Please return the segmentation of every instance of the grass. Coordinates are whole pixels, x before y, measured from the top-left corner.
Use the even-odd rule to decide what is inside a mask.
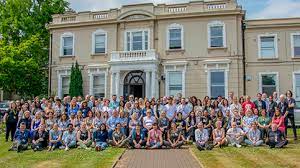
[[[9,167],[20,168],[25,168],[29,167],[34,168],[46,168],[59,167],[59,168],[63,167],[67,168],[70,167],[74,168],[79,167],[86,167],[91,168],[95,167],[100,168],[107,168],[111,167],[125,149],[115,148],[111,148],[111,147],[106,150],[99,152],[92,151],[88,151],[81,149],[72,149],[66,152],[63,150],[56,150],[52,152],[43,151],[37,152],[33,152],[32,150],[28,150],[21,153],[18,153],[14,151],[8,151],[8,150],[12,142],[5,142],[3,132],[0,136],[0,167],[3,168]]]
[[[266,146],[254,148],[250,147],[244,147],[239,149],[232,147],[228,147],[221,149],[217,148],[210,151],[200,151],[193,146],[192,151],[203,165],[206,168],[237,168],[241,167],[245,168],[249,167],[250,168],[257,168],[261,167],[266,168],[287,168],[300,167],[300,162],[299,158],[300,154],[300,141],[295,141],[291,140],[285,148],[281,149],[270,149]],[[292,135],[291,130],[289,130],[289,135]],[[300,136],[300,132],[299,128],[297,132]]]

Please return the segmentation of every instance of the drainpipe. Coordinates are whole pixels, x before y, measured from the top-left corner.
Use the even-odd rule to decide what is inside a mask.
[[[246,95],[246,65],[245,50],[245,32],[246,26],[244,20],[245,22],[245,16],[244,14],[242,21],[242,47],[243,53],[242,51],[243,59],[243,95]]]
[[[49,64],[47,65],[49,65],[48,69],[49,67],[49,71],[48,80],[49,80],[48,85],[48,96],[51,96],[52,89],[51,91],[52,85],[52,45],[53,39],[52,40],[53,36],[53,35],[54,34],[50,33],[50,39],[49,54]]]

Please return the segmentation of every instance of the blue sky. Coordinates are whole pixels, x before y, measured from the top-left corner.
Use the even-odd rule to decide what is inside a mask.
[[[237,0],[239,4],[243,6],[243,9],[247,10],[247,16],[246,14],[247,19],[275,18],[296,17],[300,17],[300,0]],[[71,7],[77,11],[93,11],[106,10],[112,8],[119,8],[121,5],[130,4],[151,2],[157,4],[162,3],[171,4],[173,3],[188,2],[192,0],[67,0],[71,3]]]

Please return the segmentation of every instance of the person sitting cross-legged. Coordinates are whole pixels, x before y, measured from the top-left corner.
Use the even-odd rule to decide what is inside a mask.
[[[263,140],[261,140],[261,133],[259,129],[257,127],[257,123],[255,122],[254,121],[251,125],[252,127],[247,134],[247,138],[249,138],[245,140],[245,143],[252,146],[259,146],[263,144]]]
[[[76,146],[76,132],[73,127],[73,124],[68,124],[68,128],[63,134],[63,138],[62,136],[63,143],[65,147],[65,151],[67,151],[71,148],[75,148]]]
[[[110,145],[112,145],[112,146],[121,148],[122,147],[127,147],[128,143],[128,140],[124,134],[122,133],[121,128],[122,128],[121,123],[117,123],[116,126],[115,130],[112,134],[112,140],[109,141]]]
[[[15,132],[14,137],[13,144],[10,150],[17,150],[17,152],[21,152],[22,150],[26,150],[28,147],[28,143],[30,135],[30,131],[26,129],[26,125],[23,121],[20,125],[20,128]]]
[[[235,146],[239,148],[241,147],[241,144],[244,138],[245,133],[243,131],[239,126],[238,128],[236,122],[232,122],[231,124],[231,128],[228,129],[226,137],[229,144],[229,146]]]
[[[100,127],[99,125],[97,129],[93,134],[93,141],[95,146],[95,150],[97,151],[104,150],[108,147],[108,131],[106,130],[106,126],[103,122],[101,125],[100,123]]]
[[[271,129],[269,132],[266,142],[267,146],[268,144],[270,148],[281,148],[287,145],[288,143],[288,142],[284,137],[283,133],[279,130],[277,125],[276,124],[272,124]]]
[[[86,149],[89,150],[92,143],[91,138],[91,134],[89,130],[87,130],[87,128],[86,123],[82,123],[79,130],[78,129],[77,136],[77,142],[78,148]]]
[[[167,138],[168,137],[166,141],[164,141],[164,145],[167,147],[175,148],[179,148],[184,144],[182,132],[178,129],[175,122],[172,122],[171,125],[171,127],[169,131],[168,130],[168,134]]]
[[[147,140],[147,144],[146,144],[150,149],[154,149],[161,148],[161,147],[163,143],[162,133],[158,127],[157,123],[155,123],[157,122],[153,123],[153,128],[149,131]]]
[[[47,131],[45,129],[45,125],[43,124],[41,124],[38,129],[38,130],[33,133],[32,145],[31,146],[34,151],[39,151],[47,147],[48,135],[49,135]]]
[[[142,148],[146,146],[146,140],[145,135],[143,131],[141,131],[141,127],[138,123],[138,125],[136,125],[135,130],[134,128],[131,132],[130,138],[130,142],[129,143],[132,148],[138,149]]]
[[[209,135],[207,129],[204,129],[203,123],[201,122],[200,121],[197,125],[197,129],[195,131],[195,140],[196,146],[200,151],[205,149],[207,150],[211,150],[213,146],[208,144],[210,143],[208,142],[209,138]]]
[[[226,145],[227,144],[227,140],[225,136],[225,131],[223,127],[222,129],[222,121],[217,121],[216,123],[216,127],[213,131],[212,134],[213,132],[213,142],[215,147],[220,147],[220,148]]]
[[[62,133],[60,129],[59,131],[58,124],[55,123],[49,133],[49,146],[48,151],[52,151],[56,148],[59,148],[62,144],[61,137],[62,139]]]

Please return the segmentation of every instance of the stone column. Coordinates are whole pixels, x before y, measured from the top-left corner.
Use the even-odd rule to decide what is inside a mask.
[[[150,98],[150,92],[151,94],[150,90],[151,88],[150,87],[151,83],[150,78],[150,71],[146,71],[146,88],[145,86],[146,92],[146,97],[149,98]]]
[[[119,71],[117,72],[116,73],[116,77],[114,78],[116,78],[115,82],[115,86],[116,88],[115,93],[117,96],[118,98],[120,95],[119,91],[120,83],[120,71]]]
[[[157,93],[156,86],[157,82],[156,77],[156,71],[153,70],[151,73],[151,98],[154,97],[156,98],[156,91]]]
[[[115,72],[111,72],[111,80],[110,91],[110,95],[112,95],[108,98],[112,97],[112,96],[115,92]]]

